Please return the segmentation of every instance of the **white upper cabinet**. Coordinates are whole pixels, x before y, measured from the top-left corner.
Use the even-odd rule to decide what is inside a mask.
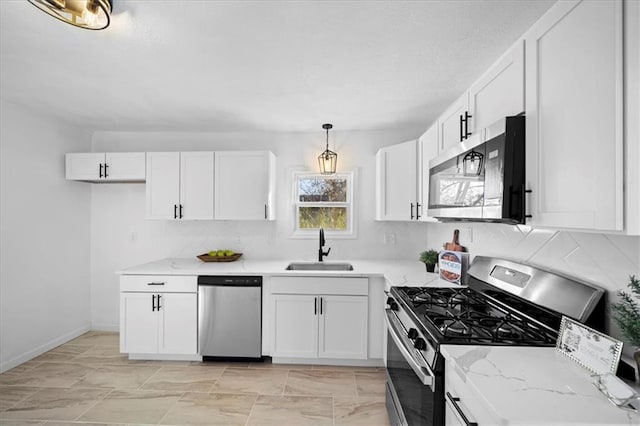
[[[438,120],[439,136],[438,152],[441,153],[461,142],[468,137],[468,121],[465,121],[469,114],[469,92],[465,92],[464,94],[448,107]]]
[[[520,40],[510,49],[479,79],[469,88],[469,109],[471,117],[468,128],[470,133],[485,128],[499,120],[505,117],[520,114],[525,110],[524,99],[524,41]]]
[[[612,231],[623,230],[623,45],[622,2],[615,0],[600,1],[564,1],[556,3],[525,35],[526,49],[526,133],[527,185],[530,190],[528,212],[532,216],[526,224],[554,227]]]
[[[411,141],[379,149],[376,156],[377,164],[377,203],[376,220],[396,221],[415,220],[419,213],[416,212],[417,196],[417,154],[416,141]]]
[[[213,184],[214,152],[148,152],[147,157],[147,170],[146,199],[147,219],[163,219],[167,220],[194,219],[213,219]]]
[[[269,151],[221,151],[215,153],[215,218],[227,220],[275,220],[275,156]]]
[[[201,220],[212,219],[214,216],[214,152],[181,152],[180,157],[180,219],[193,220]]]
[[[131,182],[144,182],[145,178],[145,152],[123,152],[121,153],[69,153],[65,155],[66,171],[66,179],[71,180],[78,180],[94,182],[116,182],[120,181]]]

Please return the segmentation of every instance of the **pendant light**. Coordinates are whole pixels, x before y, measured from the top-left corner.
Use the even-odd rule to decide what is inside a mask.
[[[464,176],[477,176],[481,175],[484,156],[483,154],[472,149],[469,153],[467,153],[463,159],[463,170]]]
[[[318,160],[321,174],[333,174],[336,172],[337,158],[337,153],[329,150],[328,146],[329,130],[333,128],[332,124],[327,123],[322,125],[322,128],[326,130],[326,147],[325,151],[318,156]]]
[[[80,28],[95,30],[99,30],[107,28],[110,23],[110,16],[112,9],[112,0],[27,0],[32,4],[41,10],[57,19]]]

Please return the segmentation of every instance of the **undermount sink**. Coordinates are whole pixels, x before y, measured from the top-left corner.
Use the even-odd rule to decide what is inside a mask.
[[[286,270],[306,270],[329,271],[353,271],[353,266],[348,263],[336,263],[314,262],[297,262],[295,263],[290,263],[286,268]]]

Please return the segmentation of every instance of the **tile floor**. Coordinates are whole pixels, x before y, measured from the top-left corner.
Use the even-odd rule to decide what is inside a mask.
[[[340,367],[249,363],[213,363],[154,361],[130,361],[119,352],[118,333],[89,332],[34,359],[0,375],[0,425],[139,425],[143,424],[184,425],[389,425],[384,400],[384,370],[379,368]]]

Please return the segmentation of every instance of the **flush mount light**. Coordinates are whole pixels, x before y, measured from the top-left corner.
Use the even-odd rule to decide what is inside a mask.
[[[27,0],[32,4],[53,17],[62,21],[81,28],[93,30],[100,30],[108,27],[110,23],[110,16],[112,9],[112,0]]]
[[[337,153],[334,152],[328,149],[328,137],[329,130],[333,128],[332,124],[327,123],[322,125],[322,128],[326,130],[326,147],[325,151],[318,156],[318,160],[321,174],[333,174],[336,172],[337,158]]]

